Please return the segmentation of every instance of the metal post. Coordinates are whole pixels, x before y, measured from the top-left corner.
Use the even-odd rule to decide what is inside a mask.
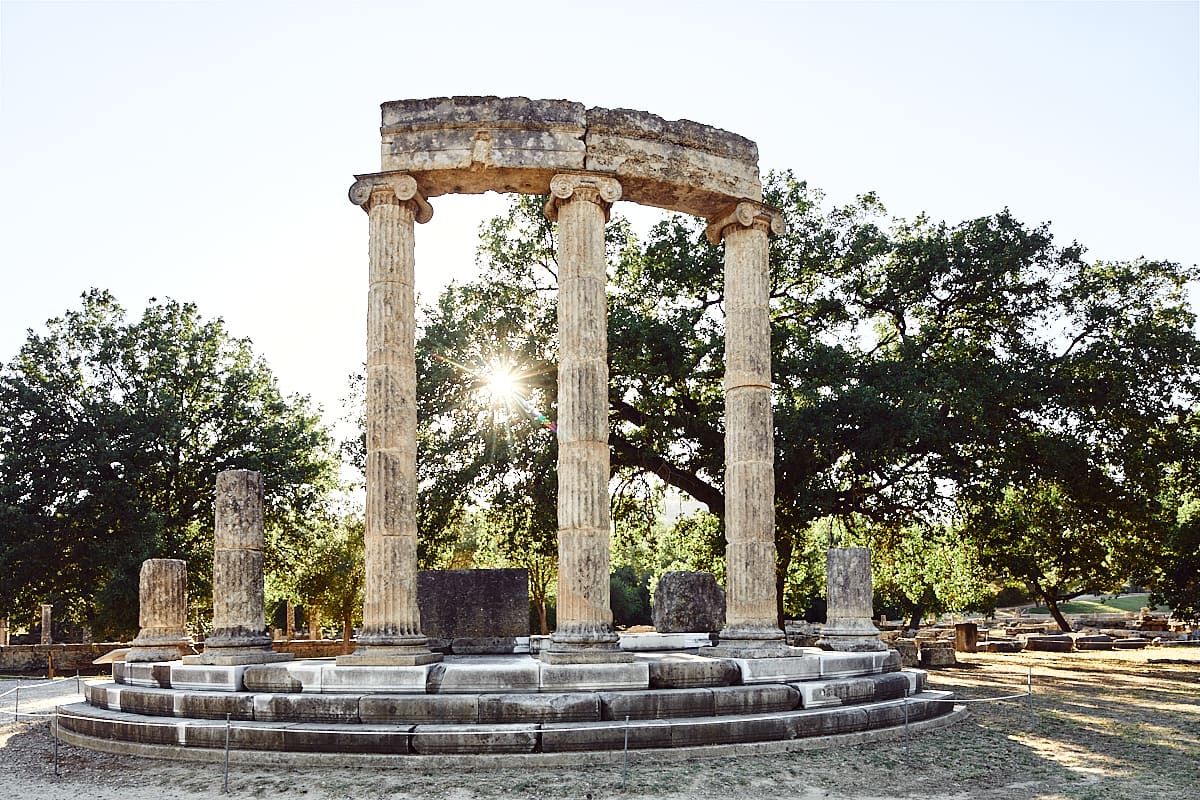
[[[56,704],[52,729],[52,736],[54,743],[54,773],[57,778],[59,774],[59,708]]]
[[[231,714],[227,712],[226,719],[227,724],[225,735],[224,772],[223,794],[229,794],[229,753],[230,741],[231,719]]]
[[[80,670],[76,669],[75,682],[76,680],[76,694],[82,694],[81,687],[79,671]]]
[[[628,764],[628,747],[629,729],[628,725],[630,717],[626,714],[625,721],[623,757],[622,784],[622,792],[626,791],[627,774]]]
[[[20,686],[18,680],[18,684],[15,690],[14,712],[13,713],[14,719],[14,723],[19,722],[19,708]]]
[[[1035,723],[1032,684],[1032,666],[1029,667],[1027,682],[1029,718],[1029,724],[1031,730],[1034,726]]]
[[[909,689],[906,688],[903,700],[904,718],[905,740],[904,748],[907,755],[909,745],[909,714],[908,705]]]

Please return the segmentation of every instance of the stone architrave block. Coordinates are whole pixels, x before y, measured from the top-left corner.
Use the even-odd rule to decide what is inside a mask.
[[[422,631],[437,647],[455,647],[472,654],[511,653],[515,649],[518,637],[530,636],[529,617],[528,572],[524,569],[477,569],[473,570],[433,570],[419,571],[417,577],[417,594]]]
[[[721,631],[725,624],[725,593],[710,572],[671,571],[663,574],[656,588],[652,612],[654,626],[658,633],[705,633]]]

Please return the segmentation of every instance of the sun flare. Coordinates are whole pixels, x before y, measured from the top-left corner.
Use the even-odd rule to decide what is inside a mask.
[[[519,387],[517,378],[508,366],[500,365],[492,365],[484,375],[484,391],[491,401],[499,403],[508,401],[518,394]]]

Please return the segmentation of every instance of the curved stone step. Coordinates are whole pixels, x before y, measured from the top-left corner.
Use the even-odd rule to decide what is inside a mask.
[[[293,752],[362,753],[404,755],[548,753],[631,749],[691,747],[704,745],[791,740],[889,728],[949,714],[953,708],[951,692],[923,691],[913,697],[854,705],[753,714],[551,723],[375,724],[359,722],[289,722],[254,720],[223,721],[178,717],[164,720],[163,716],[97,708],[83,703],[61,707],[57,724],[61,733],[78,735],[80,743],[91,746],[108,741],[177,749],[224,749],[227,736],[230,749]]]

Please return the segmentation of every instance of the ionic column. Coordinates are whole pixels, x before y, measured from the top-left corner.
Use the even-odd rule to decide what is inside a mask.
[[[879,638],[879,631],[873,623],[873,588],[871,568],[871,549],[862,547],[828,548],[826,569],[827,603],[826,622],[818,646],[837,651],[876,651],[888,649]]]
[[[431,652],[421,631],[417,595],[417,523],[415,319],[415,222],[427,222],[433,211],[418,189],[415,179],[407,175],[381,175],[361,179],[350,188],[350,199],[368,212],[370,229],[367,328],[367,432],[365,551],[365,596],[362,632],[355,653],[337,658],[342,665],[419,665],[441,660],[441,655]]]
[[[139,635],[133,640],[125,661],[132,662],[168,661],[179,659],[183,653],[191,650],[191,639],[186,632],[187,605],[186,584],[186,562],[178,559],[148,559],[142,563],[139,579]]]
[[[235,665],[287,660],[292,656],[273,652],[265,623],[263,560],[263,489],[261,472],[247,470],[229,470],[218,473],[216,483],[213,581],[213,632],[206,638],[204,654],[192,660],[198,663],[218,665]]]
[[[725,372],[726,427],[725,516],[727,585],[726,590],[726,627],[720,632],[720,643],[712,655],[759,657],[791,655],[777,621],[774,528],[774,469],[769,298],[770,294],[768,233],[783,233],[782,217],[758,203],[740,202],[732,212],[710,225],[707,234],[713,244],[724,240],[724,294],[726,317]]]
[[[610,609],[610,529],[606,275],[604,229],[610,207],[621,195],[621,185],[611,177],[580,174],[559,174],[551,180],[551,197],[546,207],[547,217],[558,224],[558,316],[559,344],[557,436],[558,442],[558,527],[559,561],[557,627],[540,658],[549,663],[566,663],[626,661],[632,658],[620,651]]]

